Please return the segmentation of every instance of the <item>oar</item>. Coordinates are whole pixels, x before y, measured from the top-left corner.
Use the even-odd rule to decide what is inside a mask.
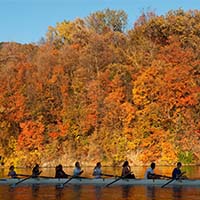
[[[172,179],[160,187],[163,188],[167,185],[174,181],[179,179],[185,172],[182,172],[176,179]]]
[[[16,183],[12,184],[11,187],[16,187],[16,185],[17,185],[33,177],[32,176],[32,175],[28,177],[21,180]]]
[[[64,186],[65,185],[71,181],[73,179],[77,179],[75,178],[80,179],[85,179],[88,177],[84,177],[80,176],[82,177],[76,176],[74,176],[68,175],[71,176],[67,181],[62,184],[56,186],[59,188],[63,188]]]
[[[62,184],[56,186],[56,187],[61,188],[65,187],[63,186],[70,182],[73,178],[77,178],[73,176],[72,175],[69,179]]]
[[[116,179],[110,183],[109,183],[104,187],[107,187],[116,182],[124,178],[125,178],[133,172],[131,172],[123,176],[121,176]]]
[[[70,182],[73,178],[76,178],[74,176],[70,176],[72,177],[70,178],[65,182],[64,181],[63,186]]]

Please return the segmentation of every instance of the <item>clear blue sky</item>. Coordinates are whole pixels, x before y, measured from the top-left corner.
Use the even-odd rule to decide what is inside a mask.
[[[158,15],[167,13],[170,10],[175,10],[181,8],[185,10],[194,9],[200,10],[200,0],[0,0],[0,42],[4,42],[11,41],[22,43],[34,43],[39,41],[43,36],[44,38],[49,26],[55,26],[57,22],[61,22],[64,20],[73,20],[77,18],[83,18],[88,16],[94,12],[103,10],[107,8],[117,10],[121,9],[125,11],[128,15],[128,20],[129,28],[131,28],[134,22],[140,15],[142,11],[154,10]]]

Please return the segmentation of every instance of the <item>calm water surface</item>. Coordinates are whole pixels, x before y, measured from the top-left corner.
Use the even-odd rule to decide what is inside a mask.
[[[54,186],[35,186],[33,187],[20,185],[15,188],[12,188],[8,186],[0,186],[0,200],[65,200],[200,200],[200,186],[195,188],[187,187],[170,187],[170,185],[164,188],[153,186],[149,187],[145,186],[117,186],[113,185],[107,188],[103,187],[87,186],[79,186],[67,185],[62,189],[58,189]],[[200,179],[200,167],[183,167],[182,171],[183,170],[187,172],[187,176],[194,179]],[[157,166],[156,173],[170,175],[173,167],[163,167]],[[135,174],[137,178],[142,178],[146,168],[140,167],[131,167]],[[104,173],[107,173],[116,175],[120,175],[121,168],[102,168]],[[44,168],[42,174],[42,175],[47,176],[54,176],[54,169],[48,168]],[[30,174],[31,170],[23,169],[16,169],[17,173]],[[87,168],[87,173],[85,168],[84,176],[91,177],[92,172],[92,168]],[[0,169],[0,177],[6,177],[7,172],[8,171],[4,169]],[[71,168],[65,168],[65,171],[70,174],[73,169]]]

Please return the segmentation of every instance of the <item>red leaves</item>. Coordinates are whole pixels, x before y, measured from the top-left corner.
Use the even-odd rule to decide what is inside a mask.
[[[21,126],[22,130],[18,138],[18,148],[22,150],[22,149],[25,150],[32,151],[36,149],[40,150],[43,148],[44,136],[44,126],[41,122],[27,121],[23,123],[20,123],[20,128]]]

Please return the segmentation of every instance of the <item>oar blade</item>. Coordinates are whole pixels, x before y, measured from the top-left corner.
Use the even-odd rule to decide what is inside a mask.
[[[30,176],[19,181],[15,183],[10,185],[11,187],[15,187],[19,184],[33,177],[31,176],[33,175]]]
[[[56,187],[56,189],[63,189],[64,187],[64,185],[62,184],[57,184]]]
[[[122,177],[120,177],[111,182],[105,185],[107,186],[104,187],[108,187],[114,183],[120,180]]]
[[[59,184],[55,187],[57,188],[61,188],[59,189],[64,188],[64,186],[68,183],[74,178],[76,177],[72,176],[68,179],[68,180],[61,184]]]
[[[174,181],[176,179],[173,179],[169,181],[168,182],[161,186],[161,188],[163,188],[167,185]]]
[[[16,187],[16,183],[14,183],[10,185],[11,188],[15,188]]]

